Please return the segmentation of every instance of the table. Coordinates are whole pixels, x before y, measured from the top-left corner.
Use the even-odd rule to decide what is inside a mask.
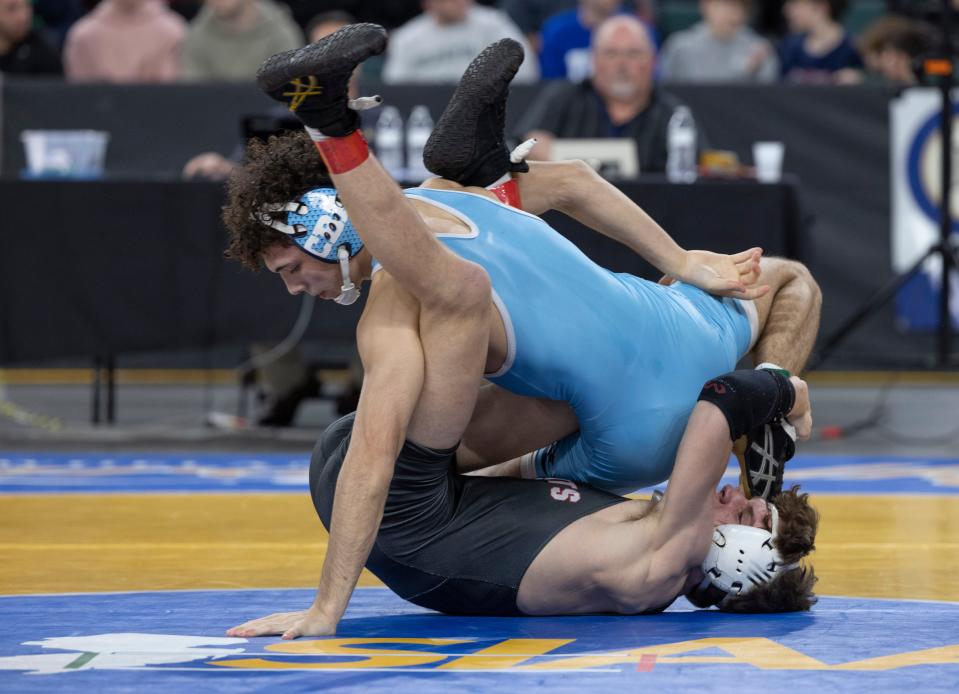
[[[0,208],[3,212],[0,234],[0,364],[76,356],[109,356],[123,353],[205,347],[221,343],[277,340],[286,335],[298,312],[299,300],[290,299],[281,283],[265,273],[254,274],[221,257],[227,235],[218,218],[223,201],[223,186],[209,182],[104,180],[98,181],[28,181],[0,179]],[[686,247],[729,252],[760,244],[769,255],[783,255],[808,261],[809,249],[804,244],[797,180],[790,178],[779,184],[760,184],[748,181],[703,181],[687,185],[672,185],[655,176],[618,185]],[[625,248],[553,212],[547,218],[597,262],[611,269],[657,278],[656,271]],[[363,304],[347,308],[318,301],[307,338],[351,339]]]

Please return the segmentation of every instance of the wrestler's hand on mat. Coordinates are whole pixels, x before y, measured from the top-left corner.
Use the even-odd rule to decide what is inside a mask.
[[[678,280],[698,287],[712,294],[750,300],[763,296],[770,290],[769,285],[757,285],[761,273],[759,262],[762,255],[761,248],[754,248],[732,255],[720,254],[699,250],[686,251],[682,266],[676,273],[664,277],[660,280],[661,284],[669,285]]]
[[[281,634],[284,639],[292,639],[302,636],[329,636],[334,634],[336,629],[336,622],[331,620],[318,610],[312,608],[306,611],[277,613],[250,621],[230,629],[226,632],[228,636],[239,637],[247,637],[264,636]]]
[[[811,437],[812,423],[811,404],[808,389],[808,385],[805,381],[793,375],[790,380],[795,390],[795,400],[793,408],[786,416],[786,420],[795,427],[798,440],[807,440]]]

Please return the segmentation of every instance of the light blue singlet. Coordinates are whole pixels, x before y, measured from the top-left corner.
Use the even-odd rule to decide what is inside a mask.
[[[507,360],[497,373],[486,375],[489,380],[517,394],[566,401],[574,408],[581,430],[538,454],[538,475],[580,481],[614,492],[626,492],[668,479],[685,425],[704,382],[732,369],[750,347],[751,330],[746,308],[739,300],[717,298],[689,285],[666,287],[626,274],[613,273],[592,262],[580,250],[541,219],[477,194],[416,188],[405,191],[407,197],[427,201],[463,220],[471,229],[469,236],[439,235],[440,240],[455,253],[484,267],[491,278],[495,302],[501,312],[509,341]]]

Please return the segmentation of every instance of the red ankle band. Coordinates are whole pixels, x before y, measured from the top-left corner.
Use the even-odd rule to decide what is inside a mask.
[[[357,130],[344,137],[334,137],[315,140],[315,144],[328,169],[331,174],[338,174],[347,172],[359,166],[369,157],[369,150],[367,142],[360,131]]]
[[[518,183],[514,178],[505,182],[487,189],[495,195],[504,203],[517,209],[522,209],[522,207]]]

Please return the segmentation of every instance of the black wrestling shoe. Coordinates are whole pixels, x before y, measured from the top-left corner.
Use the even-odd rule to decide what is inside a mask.
[[[288,105],[289,109],[306,125],[332,137],[345,136],[356,130],[359,124],[358,114],[349,107],[348,91],[350,79],[355,68],[369,57],[383,52],[387,39],[386,30],[378,24],[363,23],[346,26],[315,43],[301,48],[276,54],[266,60],[257,71],[256,80],[259,87],[274,99]]]
[[[759,497],[769,502],[782,491],[785,464],[795,455],[797,434],[795,427],[782,416],[775,421],[756,427],[734,443],[734,452],[740,464],[741,470],[740,483],[746,498]],[[790,372],[774,364],[765,362],[754,368],[775,371],[789,379]]]
[[[785,463],[795,455],[795,429],[787,421],[783,420],[756,427],[746,435],[746,445],[741,457],[737,456],[740,462],[744,494],[749,498],[761,498],[771,502],[782,490]]]
[[[530,169],[525,163],[512,164],[505,140],[505,116],[509,85],[524,59],[524,50],[517,41],[505,38],[485,48],[470,64],[460,81],[450,101],[436,125],[424,148],[424,165],[433,173],[466,186],[486,187],[500,179],[508,172],[524,172]]]

